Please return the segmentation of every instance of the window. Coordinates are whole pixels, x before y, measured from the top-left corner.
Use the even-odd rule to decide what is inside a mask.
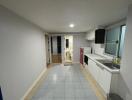
[[[106,33],[105,48],[105,53],[118,57],[121,57],[123,47],[124,41],[125,32],[126,26],[124,25],[122,26],[117,27],[109,29],[108,29]]]
[[[125,34],[126,30],[126,26],[124,24],[123,26],[122,24],[121,29],[120,42],[118,55],[119,55],[120,58],[122,55],[124,44]]]

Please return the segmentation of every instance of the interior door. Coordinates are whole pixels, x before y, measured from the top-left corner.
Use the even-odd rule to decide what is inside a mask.
[[[65,36],[64,43],[64,60],[66,61],[63,61],[67,63],[68,62],[72,62],[73,60],[73,36],[71,35],[67,35],[69,36]]]
[[[52,63],[62,63],[62,58],[61,51],[62,53],[61,42],[61,36],[52,36],[51,39],[51,51],[52,59]]]

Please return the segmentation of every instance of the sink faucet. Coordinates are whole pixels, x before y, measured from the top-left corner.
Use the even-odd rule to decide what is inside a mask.
[[[113,64],[120,64],[120,58],[119,58],[115,56],[113,56],[112,63]]]

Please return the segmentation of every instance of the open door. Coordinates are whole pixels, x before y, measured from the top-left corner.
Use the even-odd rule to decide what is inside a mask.
[[[46,59],[47,67],[50,63],[50,52],[49,49],[50,51],[49,46],[49,36],[47,35],[45,35],[45,41],[46,53]]]
[[[68,35],[63,38],[65,38],[64,41],[64,57],[65,59],[64,58],[65,61],[63,62],[68,63],[72,63],[73,59],[73,36],[72,35]]]
[[[62,36],[52,36],[51,39],[51,53],[52,59],[52,63],[62,63],[62,56],[61,51],[62,53],[61,44],[61,40],[62,42],[61,37]]]

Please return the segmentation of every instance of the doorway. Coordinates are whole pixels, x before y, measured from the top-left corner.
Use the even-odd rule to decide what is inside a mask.
[[[52,63],[62,63],[62,53],[61,55],[62,51],[61,43],[62,41],[61,36],[51,36],[51,51]]]
[[[73,36],[71,35],[66,35],[68,36],[64,36],[64,57],[65,63],[72,63],[73,59]]]
[[[3,100],[1,88],[0,86],[0,100]]]
[[[50,63],[50,52],[49,49],[50,51],[49,46],[49,36],[47,35],[45,35],[45,41],[46,53],[46,61],[47,67]]]

